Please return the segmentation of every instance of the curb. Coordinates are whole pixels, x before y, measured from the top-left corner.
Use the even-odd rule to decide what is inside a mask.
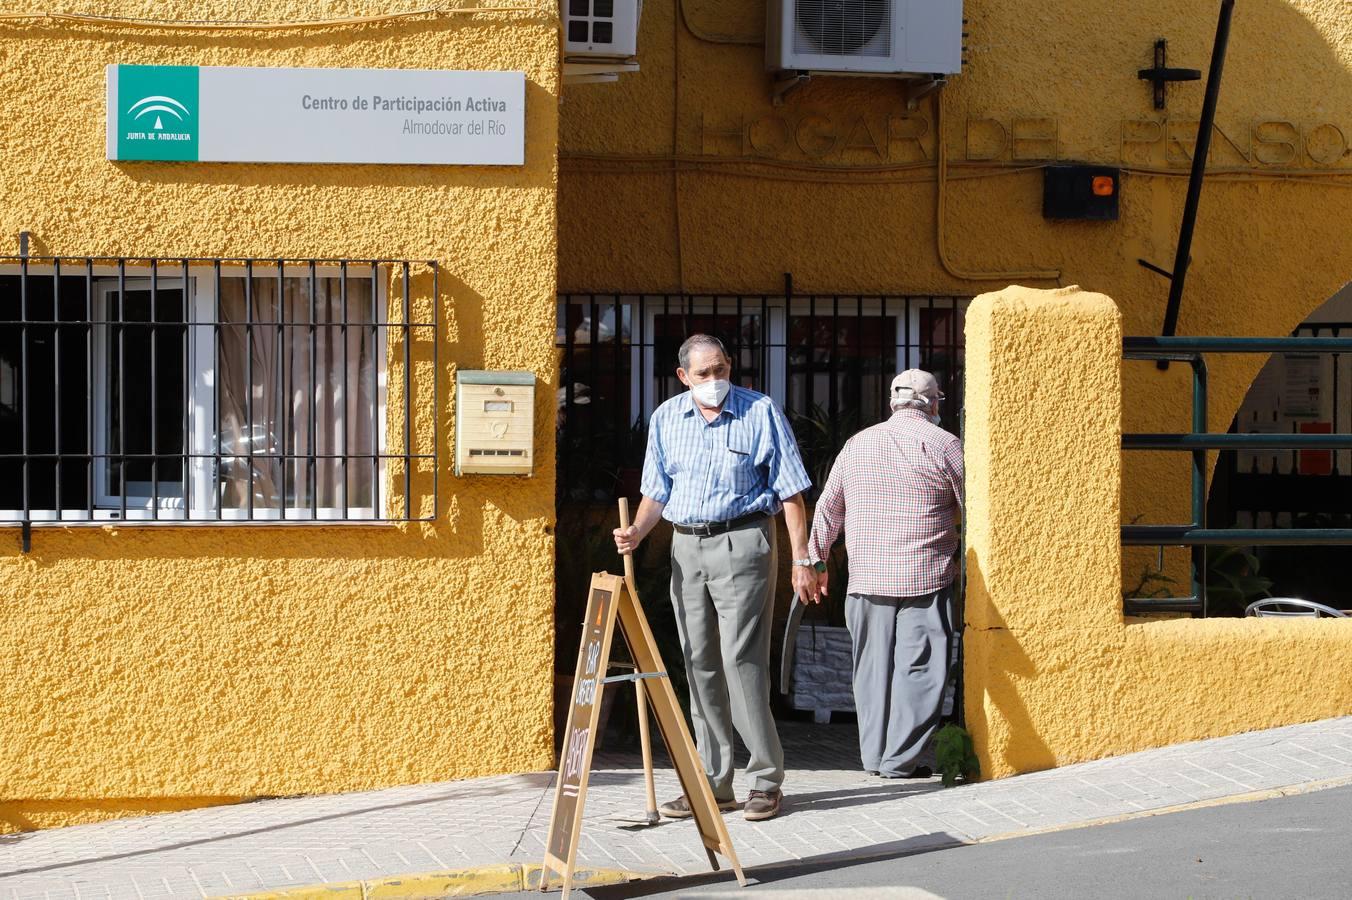
[[[309,885],[270,891],[224,896],[217,900],[433,900],[437,898],[464,897],[539,889],[542,866],[537,863],[511,863],[397,876],[388,876],[364,880]],[[650,878],[673,875],[662,871],[641,872],[599,868],[579,868],[574,872],[573,887],[578,888],[619,884]],[[550,881],[561,885],[561,878],[555,874]]]
[[[534,890],[539,888],[542,866],[537,863],[511,863],[397,876],[389,876],[359,881],[327,883],[221,897],[216,900],[432,900]],[[1352,775],[1220,797],[1059,825],[1001,833],[957,843],[952,846],[968,846],[1092,827],[1192,810],[1282,798],[1352,785]],[[598,868],[579,868],[574,875],[574,888],[596,887],[661,877],[674,877],[674,873],[662,871],[634,871]],[[873,857],[866,847],[841,858],[864,861]],[[767,863],[749,868],[748,873],[768,865],[776,866],[782,863]],[[556,874],[550,880],[561,885],[561,880]]]
[[[1329,789],[1352,785],[1352,775],[1330,779],[1320,780],[1167,806],[1053,826],[1002,833],[978,838],[970,843],[974,845],[1093,827],[1181,812],[1297,796]]]

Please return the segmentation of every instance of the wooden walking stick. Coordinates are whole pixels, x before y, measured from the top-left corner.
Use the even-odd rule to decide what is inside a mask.
[[[650,737],[648,707],[645,680],[637,678],[634,683],[636,695],[642,757],[644,772],[647,804],[645,812],[647,824],[653,825],[661,821],[657,809]],[[625,579],[631,594],[637,602],[637,595],[634,565],[631,552],[622,554]],[[627,497],[621,497],[618,502],[621,529],[630,528],[629,502]]]

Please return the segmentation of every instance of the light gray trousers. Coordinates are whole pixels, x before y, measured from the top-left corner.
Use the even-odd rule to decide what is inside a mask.
[[[952,633],[951,586],[932,594],[905,598],[850,594],[846,601],[846,618],[853,645],[853,685],[858,721],[862,768],[894,775],[909,774],[940,718],[948,669]]]
[[[771,713],[769,664],[772,627],[772,601],[776,577],[776,537],[773,520],[768,517],[759,524],[708,537],[673,534],[671,594],[689,682],[693,734],[715,797],[721,801],[734,798],[733,726],[750,753],[747,776],[751,790],[778,790],[784,778],[783,753]]]

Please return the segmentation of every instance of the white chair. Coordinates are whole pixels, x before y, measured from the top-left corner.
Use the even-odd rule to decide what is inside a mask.
[[[1245,615],[1255,617],[1315,617],[1349,618],[1347,613],[1319,603],[1297,598],[1267,598],[1253,602],[1246,607]]]

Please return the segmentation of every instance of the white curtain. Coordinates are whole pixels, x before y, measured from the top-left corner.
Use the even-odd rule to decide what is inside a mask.
[[[283,277],[279,297],[277,277],[255,276],[249,298],[244,277],[221,278],[219,347],[220,499],[223,509],[247,509],[250,486],[249,450],[253,452],[252,481],[253,509],[343,509],[373,508],[379,469],[378,341],[370,280],[349,278],[345,303],[339,278],[316,277],[312,288],[309,277]]]

